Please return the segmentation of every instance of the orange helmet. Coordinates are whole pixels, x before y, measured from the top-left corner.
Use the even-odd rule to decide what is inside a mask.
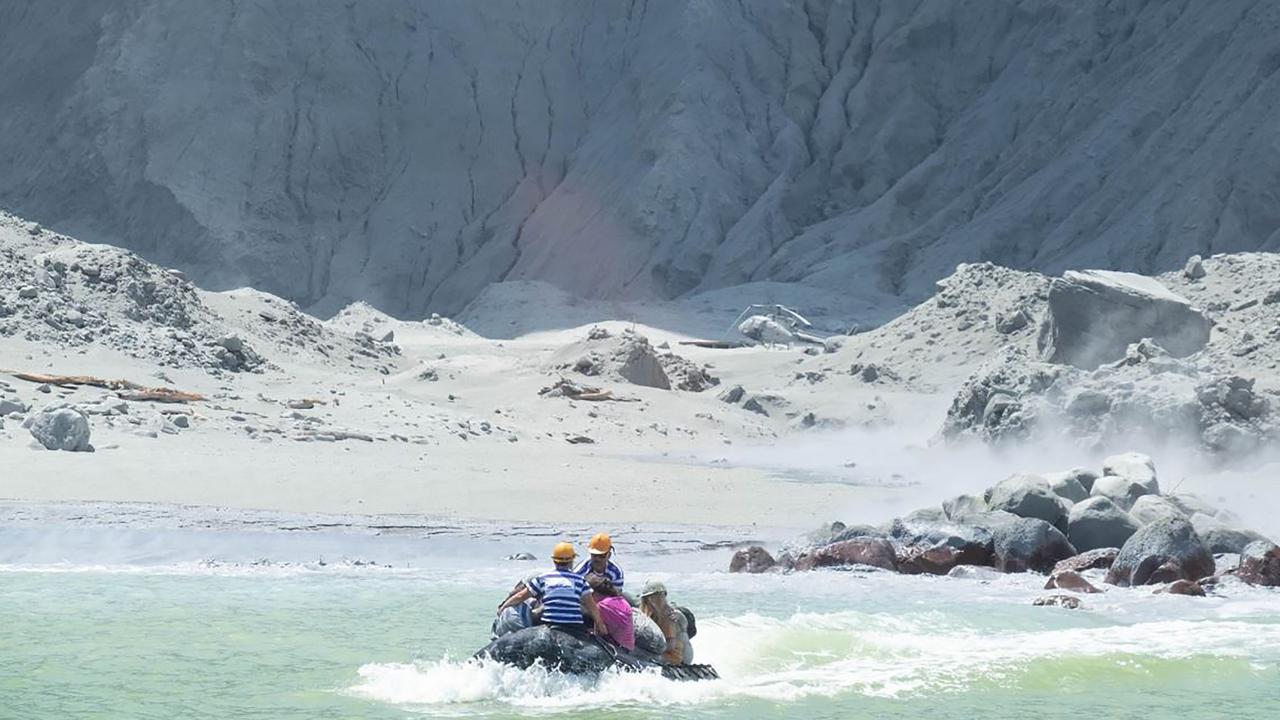
[[[561,542],[556,544],[553,550],[552,557],[553,561],[560,563],[568,563],[573,561],[577,557],[573,545],[567,542]]]
[[[606,555],[610,553],[612,549],[611,540],[610,536],[606,533],[597,533],[591,540],[588,547],[590,555]]]

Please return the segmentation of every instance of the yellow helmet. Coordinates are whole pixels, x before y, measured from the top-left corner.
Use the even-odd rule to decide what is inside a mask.
[[[556,544],[553,550],[552,557],[553,561],[560,563],[565,563],[572,562],[576,557],[576,552],[572,544],[567,542],[561,542]]]
[[[591,540],[588,547],[590,555],[607,555],[612,549],[610,536],[606,533],[597,533]]]

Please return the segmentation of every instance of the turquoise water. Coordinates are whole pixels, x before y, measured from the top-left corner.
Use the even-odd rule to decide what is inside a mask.
[[[676,597],[699,610],[698,660],[716,664],[725,679],[707,683],[672,683],[650,675],[606,675],[591,681],[466,661],[486,640],[490,611],[516,577],[537,564],[503,561],[461,562],[447,540],[428,540],[416,562],[397,562],[393,568],[311,563],[262,565],[236,561],[210,563],[180,559],[180,548],[156,563],[155,542],[147,545],[152,562],[48,562],[46,547],[39,563],[0,563],[0,717],[30,720],[77,718],[276,718],[551,717],[672,718],[840,717],[937,718],[1093,717],[1274,718],[1280,695],[1280,593],[1239,587],[1224,598],[1183,598],[1120,590],[1086,598],[1082,612],[1030,606],[1043,579],[1004,576],[991,582],[851,573],[750,577],[723,574],[728,552],[633,548],[626,567],[633,583],[652,576],[665,579]],[[279,552],[287,546],[268,534],[254,547]],[[316,542],[344,544],[343,536],[311,535]],[[546,544],[540,539],[499,541],[516,546]],[[251,533],[226,544],[240,548]]]

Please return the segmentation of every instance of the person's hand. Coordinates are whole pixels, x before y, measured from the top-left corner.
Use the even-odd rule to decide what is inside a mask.
[[[594,623],[594,630],[597,635],[604,637],[608,635],[608,630],[605,624],[601,620],[597,619]]]

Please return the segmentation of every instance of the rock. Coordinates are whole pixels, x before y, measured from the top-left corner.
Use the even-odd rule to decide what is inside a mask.
[[[1010,334],[1027,327],[1031,320],[1030,316],[1025,309],[1020,308],[1008,313],[1004,313],[998,314],[995,325],[998,332],[1002,334]]]
[[[1080,467],[1069,471],[1046,474],[1044,477],[1049,484],[1051,490],[1060,497],[1075,503],[1082,501],[1088,498],[1097,475]]]
[[[944,520],[932,520],[909,516],[894,520],[888,527],[888,536],[900,546],[922,550],[944,545],[956,550],[958,554],[954,564],[977,565],[990,565],[993,549],[993,527],[1015,521],[1016,517],[1006,513],[990,513],[965,523],[957,523]],[[978,525],[985,521],[989,527]]]
[[[753,396],[753,397],[747,399],[742,405],[743,409],[747,410],[754,413],[768,417],[769,413],[760,401],[758,397]]]
[[[1033,601],[1033,606],[1053,606],[1062,607],[1066,609],[1079,609],[1083,606],[1079,598],[1068,595],[1057,594],[1055,595],[1043,596],[1038,598]]]
[[[93,447],[90,443],[90,426],[87,416],[77,409],[65,406],[50,406],[40,411],[29,418],[28,428],[31,435],[46,449],[76,452],[93,452]]]
[[[519,552],[507,557],[507,560],[514,561],[534,561],[538,558],[533,554],[528,552]]]
[[[1061,532],[1044,520],[1032,518],[1021,518],[1016,521],[994,528],[993,535],[994,566],[1002,572],[1010,573],[1031,571],[1043,573],[1049,572],[1057,562],[1076,555],[1076,550]]]
[[[805,553],[796,559],[795,570],[808,570],[825,567],[841,567],[853,565],[864,565],[893,571],[897,570],[896,558],[893,544],[882,538],[859,538],[830,544]]]
[[[1229,553],[1242,554],[1246,546],[1260,540],[1266,540],[1263,536],[1255,532],[1231,526],[1217,518],[1201,513],[1197,513],[1191,517],[1191,522],[1194,529],[1211,553]]]
[[[730,404],[737,404],[743,399],[746,393],[745,388],[739,384],[722,391],[718,397],[720,401]]]
[[[942,507],[947,518],[953,521],[962,522],[969,516],[984,514],[989,510],[986,500],[978,496],[963,494],[942,502]]]
[[[1178,505],[1166,497],[1158,495],[1145,495],[1138,498],[1128,513],[1141,525],[1145,525],[1166,517],[1188,517]]]
[[[1126,511],[1131,508],[1138,498],[1150,494],[1154,494],[1147,485],[1124,478],[1112,475],[1105,475],[1096,480],[1091,491],[1091,497],[1105,497]]]
[[[380,342],[386,343],[390,343],[394,342],[395,338],[395,334],[393,330],[389,330],[380,338]]]
[[[0,398],[0,418],[14,413],[25,414],[30,407],[19,401],[6,398]]]
[[[1183,276],[1189,280],[1198,280],[1203,278],[1207,275],[1200,255],[1192,255],[1187,261],[1182,272]]]
[[[1199,582],[1191,580],[1179,579],[1162,588],[1156,590],[1156,594],[1170,594],[1202,597],[1206,596],[1206,592]]]
[[[36,387],[36,391],[41,393],[48,394],[52,393],[52,388],[48,383],[44,383]]]
[[[777,563],[770,553],[760,546],[753,546],[737,551],[732,558],[729,569],[730,573],[747,573],[756,574],[766,572],[775,568]]]
[[[856,525],[846,527],[832,538],[829,542],[834,542],[863,537],[886,537],[887,533],[883,530],[874,526],[864,525]]]
[[[1107,457],[1103,463],[1103,476],[1117,476],[1142,485],[1147,489],[1150,494],[1159,494],[1160,490],[1153,460],[1145,454],[1131,452]]]
[[[1171,582],[1178,579],[1197,580],[1212,575],[1215,569],[1214,558],[1188,520],[1181,518],[1164,518],[1140,529],[1125,543],[1107,575],[1106,582],[1117,585],[1130,586]]]
[[[1040,330],[1038,348],[1046,361],[1091,370],[1124,357],[1129,345],[1149,337],[1175,357],[1185,357],[1203,349],[1208,342],[1213,323],[1205,314],[1155,280],[1130,273],[1092,270],[1079,272],[1069,271],[1051,283],[1048,295],[1048,310]]]
[[[182,414],[176,414],[170,420],[175,427],[185,429],[190,427],[190,419],[188,415]]]
[[[1252,585],[1271,587],[1280,587],[1280,547],[1266,539],[1248,544],[1241,554],[1239,566],[1230,574]]]
[[[595,444],[595,440],[585,435],[574,435],[566,438],[566,441],[571,444]]]
[[[990,510],[1002,510],[1024,518],[1037,518],[1047,522],[1064,531],[1067,526],[1067,510],[1063,502],[1051,489],[1048,482],[1042,477],[1034,475],[1014,475],[1001,482],[991,489],[987,502]]]
[[[1043,589],[1059,589],[1091,594],[1102,592],[1075,570],[1059,570],[1055,569]]]
[[[23,286],[18,293],[18,297],[22,299],[33,299],[37,297],[39,293],[38,289],[33,286]]]
[[[896,558],[898,572],[905,574],[922,574],[945,575],[962,563],[964,556],[961,551],[947,544],[943,543],[928,548],[918,547],[897,547]]]
[[[1061,561],[1055,564],[1053,572],[1071,571],[1080,572],[1093,569],[1109,569],[1119,553],[1119,548],[1111,547],[1087,551]]]
[[[1068,529],[1067,536],[1075,547],[1082,552],[1103,548],[1120,547],[1140,528],[1140,524],[1108,498],[1104,496],[1096,496],[1075,505],[1068,514]]]
[[[244,350],[244,342],[238,335],[226,335],[219,338],[216,342],[217,345],[232,353],[242,354]]]

